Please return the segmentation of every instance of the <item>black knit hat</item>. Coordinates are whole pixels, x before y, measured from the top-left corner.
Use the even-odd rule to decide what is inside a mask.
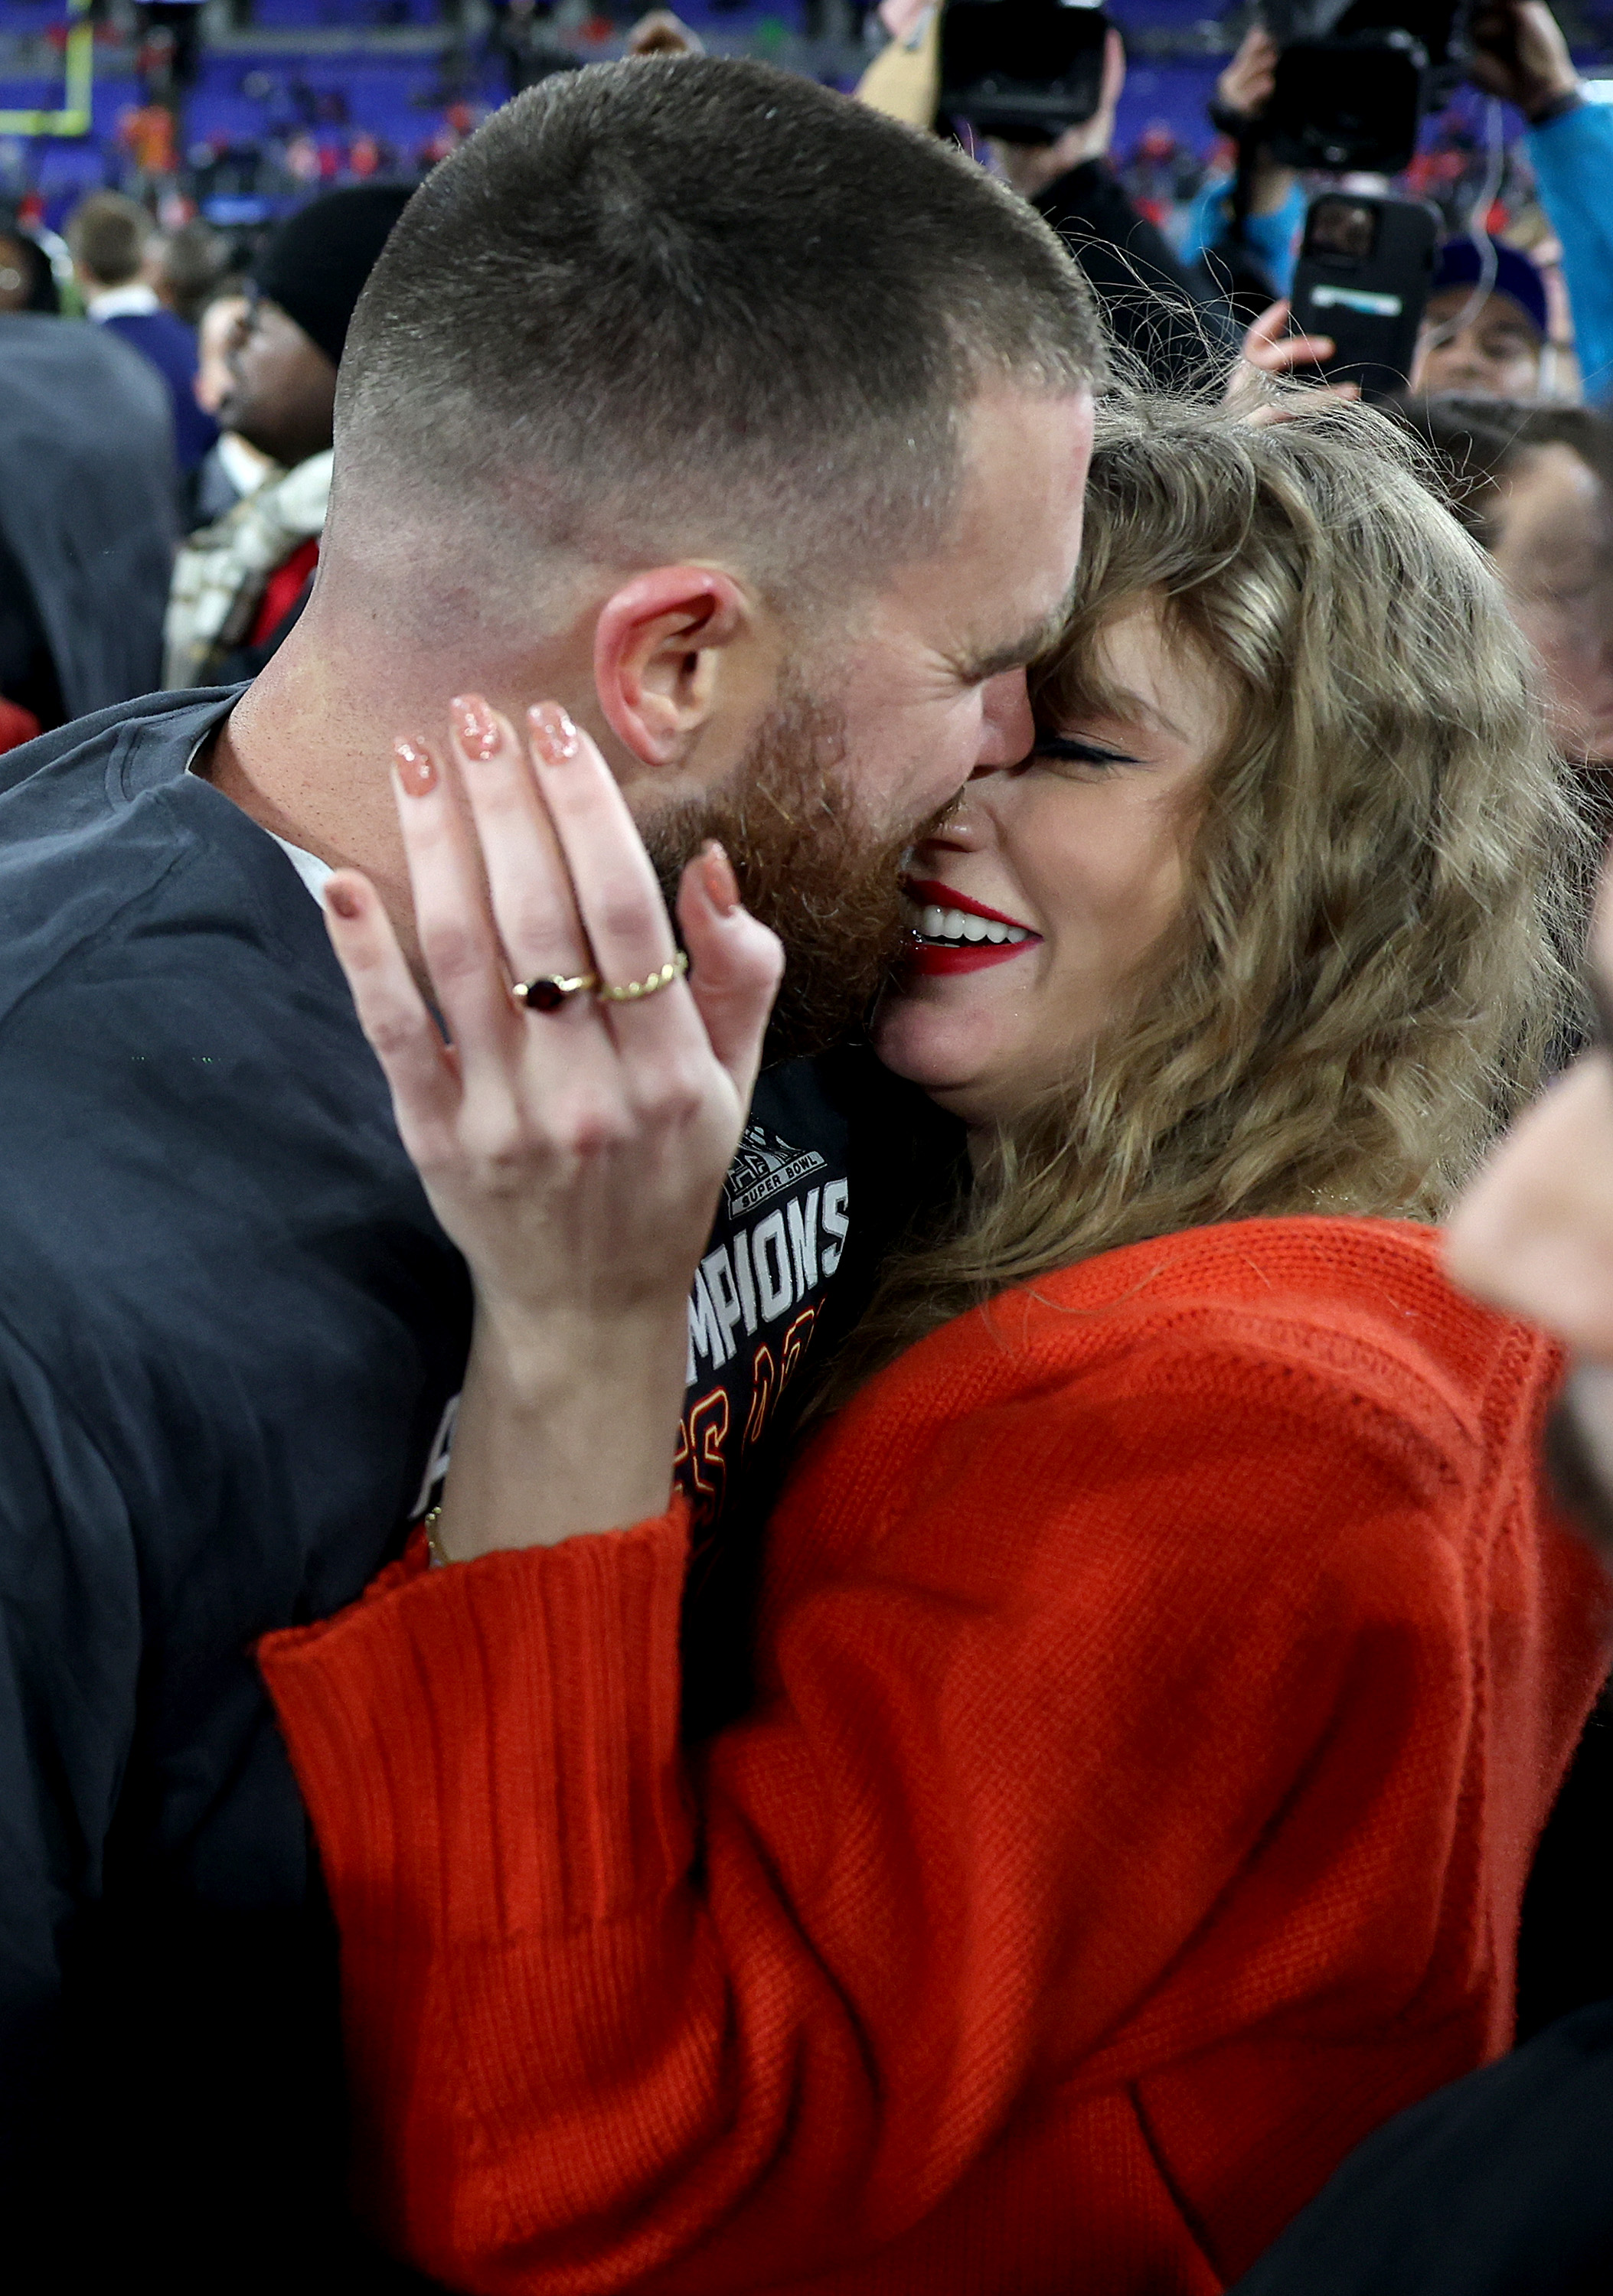
[[[350,319],[364,285],[413,189],[404,185],[368,185],[339,191],[317,200],[292,217],[275,233],[252,268],[258,291],[286,312],[335,365],[339,365]]]

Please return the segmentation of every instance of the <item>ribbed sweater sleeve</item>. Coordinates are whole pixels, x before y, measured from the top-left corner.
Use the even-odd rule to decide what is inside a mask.
[[[1035,2095],[1073,2082],[1126,2081],[1262,2022],[1329,2045],[1351,2032],[1352,1984],[1428,2000],[1467,1749],[1484,1718],[1486,1620],[1500,1604],[1530,1651],[1549,1638],[1536,1554],[1469,1538],[1487,1506],[1460,1396],[1397,1408],[1394,1382],[1363,1373],[1337,1332],[1319,1341],[1198,1313],[1062,1378],[992,1393],[1001,1348],[928,1361],[954,1406],[891,1499],[877,1473],[913,1403],[874,1397],[801,1473],[778,1524],[757,1710],[687,1764],[676,1746],[681,1520],[392,1579],[326,1626],[270,1638],[262,1660],[313,1818],[342,1932],[350,2054],[366,2144],[360,2176],[389,2239],[451,2287],[523,2296],[648,2288],[720,2296],[874,2254],[932,2210]],[[1534,1743],[1512,1746],[1520,1812],[1550,1796]],[[1170,1971],[1169,2012],[1138,2013]]]
[[[438,1935],[599,1928],[654,1903],[687,1873],[692,1848],[678,1750],[679,1616],[687,1546],[682,1503],[665,1517],[630,1530],[430,1573],[418,1549],[336,1620],[276,1638],[264,1656],[271,1682],[297,1685],[285,1711],[298,1763],[340,1816],[339,1842],[369,1877],[362,1902],[364,1951],[406,1956],[418,1942],[421,1919]],[[415,1897],[423,1857],[440,1882],[440,1901],[429,1911]],[[523,1823],[505,1829],[499,1820],[516,1779]],[[468,1762],[464,1713],[479,1714],[479,1751]]]

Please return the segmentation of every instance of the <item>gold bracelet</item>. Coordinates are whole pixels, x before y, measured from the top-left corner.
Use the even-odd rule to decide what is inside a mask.
[[[443,1507],[439,1504],[432,1508],[424,1518],[420,1527],[424,1533],[431,1559],[431,1567],[439,1567],[447,1564],[451,1559],[442,1546],[437,1531]]]

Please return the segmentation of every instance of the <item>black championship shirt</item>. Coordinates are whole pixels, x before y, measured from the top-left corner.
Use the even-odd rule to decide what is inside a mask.
[[[10,2286],[68,2285],[95,2271],[158,2273],[169,2291],[393,2284],[347,2230],[334,1956],[297,1791],[250,1654],[257,1636],[347,1604],[397,1548],[442,1467],[469,1338],[470,1289],[396,1136],[387,1093],[296,859],[187,767],[234,693],[152,697],[73,724],[0,760],[0,2153]],[[881,1242],[952,1152],[926,1146],[914,1097],[852,1054],[764,1074],[689,1308],[688,1395],[677,1466],[697,1516],[686,1660],[691,1729],[712,1727],[742,1708],[756,1533],[809,1349],[847,1327],[865,1299]]]

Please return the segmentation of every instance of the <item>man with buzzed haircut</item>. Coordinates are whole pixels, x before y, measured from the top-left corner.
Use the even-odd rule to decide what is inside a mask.
[[[76,725],[8,758],[0,805],[0,898],[11,925],[0,996],[0,2154],[8,2171],[7,2264],[44,2250],[32,2285],[154,2273],[167,2292],[365,2284],[334,2225],[342,2164],[333,1965],[294,1785],[248,1655],[257,1636],[350,1602],[428,1500],[465,1356],[469,1287],[413,1176],[311,896],[335,863],[362,865],[407,934],[412,915],[388,777],[393,739],[440,742],[454,695],[563,702],[600,742],[663,867],[715,829],[790,955],[786,1050],[833,1037],[875,986],[892,941],[895,855],[977,767],[1017,760],[1032,739],[1023,664],[1056,622],[1074,570],[1100,340],[1080,276],[1041,221],[960,156],[806,82],[747,64],[678,58],[557,77],[500,112],[416,195],[356,313],[340,376],[333,495],[315,593],[290,639],[251,688],[151,699]],[[690,1311],[690,1391],[680,1471],[704,1524],[693,1609],[716,1587],[801,1360],[865,1287],[907,1136],[878,1133],[834,1070],[787,1060],[764,1076]]]

